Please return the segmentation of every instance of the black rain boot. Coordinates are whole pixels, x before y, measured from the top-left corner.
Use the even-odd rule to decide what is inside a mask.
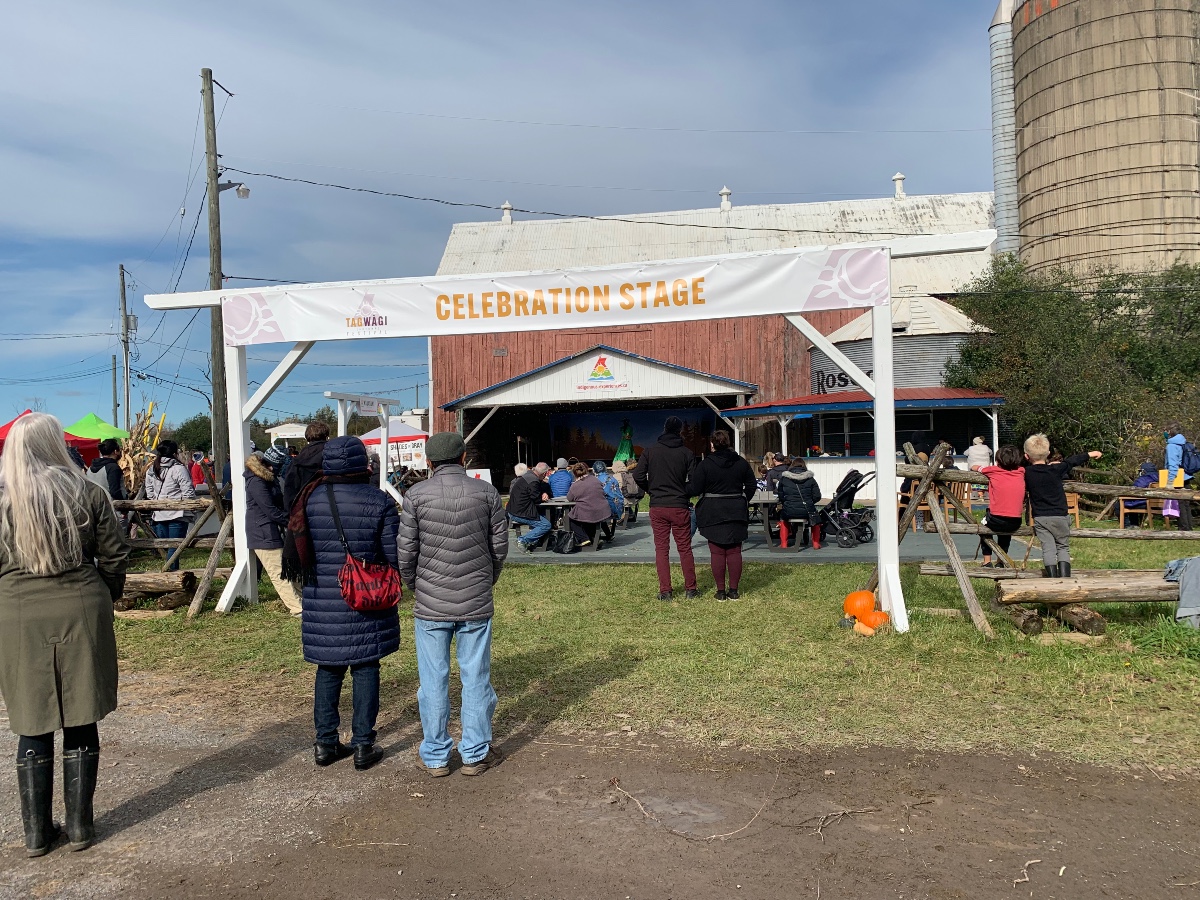
[[[93,800],[97,782],[99,750],[85,749],[68,750],[63,752],[63,786],[66,815],[66,826],[70,851],[81,851],[90,846],[95,838]]]
[[[1059,563],[1059,576],[1063,578],[1067,578],[1071,577],[1071,563],[1068,561]]]
[[[1060,578],[1059,565],[1056,564],[1052,566],[1044,566],[1044,577],[1049,578]]]
[[[39,857],[48,853],[60,832],[52,820],[53,774],[54,760],[53,755],[41,756],[28,755],[17,760],[17,774],[27,855],[29,857]]]

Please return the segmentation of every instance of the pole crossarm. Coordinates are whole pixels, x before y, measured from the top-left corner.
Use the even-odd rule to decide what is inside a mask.
[[[874,380],[867,375],[810,322],[802,314],[785,315],[786,320],[799,330],[817,347],[823,351],[840,369],[860,386],[873,399],[876,395]]]
[[[301,361],[316,342],[308,341],[295,344],[263,382],[255,393],[242,407],[242,415],[243,421],[249,421],[269,399],[272,394]]]

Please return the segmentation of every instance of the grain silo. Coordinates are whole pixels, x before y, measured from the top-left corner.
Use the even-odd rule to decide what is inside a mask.
[[[1200,94],[1197,69],[1200,0],[1024,0],[1015,4],[1012,22],[1021,256],[1035,269],[1058,264],[1084,268],[1109,264],[1128,270],[1162,268],[1177,260],[1200,262]]]

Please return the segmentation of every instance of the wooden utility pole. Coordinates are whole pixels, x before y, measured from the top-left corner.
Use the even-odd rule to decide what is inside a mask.
[[[123,382],[124,380],[123,398],[124,410],[123,417],[124,425],[118,425],[116,403],[114,399],[114,413],[113,423],[114,427],[122,427],[127,431],[131,431],[130,404],[130,377],[129,320],[127,309],[125,269],[122,263],[119,267],[120,299],[120,315],[121,319],[120,340],[122,346]],[[117,392],[114,386],[114,398]]]
[[[204,67],[201,72],[206,154],[209,249],[209,290],[221,290],[223,282],[220,212],[219,161],[217,149],[212,70]],[[219,478],[229,457],[229,444],[222,309],[218,305],[211,308],[210,339],[210,366],[211,370],[213,453],[214,466]]]

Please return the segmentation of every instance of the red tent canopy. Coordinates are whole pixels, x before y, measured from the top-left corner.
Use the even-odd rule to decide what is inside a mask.
[[[65,442],[79,451],[86,464],[99,456],[99,440],[90,438],[76,436],[68,432],[64,432]],[[27,409],[12,420],[0,426],[0,452],[2,452],[3,446],[14,423],[23,416],[31,413],[32,409]]]

